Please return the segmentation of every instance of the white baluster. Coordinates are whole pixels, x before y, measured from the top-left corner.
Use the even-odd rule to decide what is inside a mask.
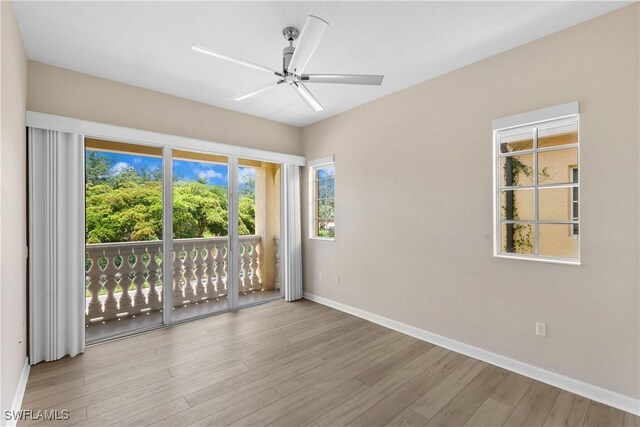
[[[275,255],[275,269],[276,269],[275,273],[274,288],[276,289],[280,289],[281,282],[280,265],[280,236],[275,236],[274,238],[275,242],[275,246],[276,250]]]
[[[255,240],[250,242],[251,251],[250,256],[251,282],[252,289],[256,290],[261,288],[261,278],[259,260],[259,250],[260,240]]]
[[[143,309],[146,308],[147,304],[146,298],[143,291],[145,280],[144,276],[145,266],[142,260],[145,248],[137,246],[138,247],[132,247],[132,254],[134,258],[134,262],[132,265],[127,262],[133,276],[133,283],[135,287],[135,291],[133,299],[133,308],[130,313],[137,314]]]
[[[215,243],[215,256],[214,260],[215,280],[215,292],[217,296],[224,295],[226,294],[224,281],[223,280],[223,275],[225,271],[225,261],[224,256],[225,248],[224,243]]]
[[[86,287],[91,296],[86,308],[86,317],[85,322],[88,326],[90,319],[93,319],[102,317],[103,311],[102,304],[99,298],[99,293],[102,288],[102,285],[100,279],[102,271],[99,265],[99,260],[102,256],[102,253],[98,251],[88,251],[86,257],[90,261],[90,265],[86,272],[86,276],[89,282],[89,283]]]
[[[178,245],[174,243],[173,258],[173,306],[176,307],[183,305],[185,300],[183,292],[184,278],[183,273],[183,266],[181,257],[181,253],[182,249]]]
[[[156,259],[157,255],[162,256],[161,246],[157,246],[157,251],[152,247],[146,247],[145,250],[149,257],[145,270],[147,275],[146,280],[149,286],[149,290],[147,294],[147,305],[152,308],[152,310],[160,309],[162,306],[161,299],[157,287],[158,279],[162,273],[162,282],[164,288],[165,277]]]

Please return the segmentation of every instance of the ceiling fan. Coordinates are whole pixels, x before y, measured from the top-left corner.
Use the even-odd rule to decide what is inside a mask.
[[[282,30],[282,34],[289,43],[283,50],[283,64],[282,71],[277,71],[271,68],[214,51],[196,44],[192,46],[192,50],[272,74],[279,79],[272,84],[232,98],[238,102],[269,90],[281,84],[287,84],[294,89],[307,105],[315,112],[324,111],[323,107],[303,83],[334,83],[368,85],[381,85],[384,75],[327,74],[305,74],[304,71],[311,57],[319,44],[324,33],[329,24],[324,20],[315,16],[309,15],[301,33],[295,27],[287,27]],[[294,41],[300,36],[296,47],[292,46]]]

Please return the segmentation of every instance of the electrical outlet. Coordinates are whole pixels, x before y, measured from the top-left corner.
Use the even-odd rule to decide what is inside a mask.
[[[535,322],[536,331],[536,335],[539,336],[546,337],[547,335],[547,328],[546,323],[540,322]]]
[[[335,282],[336,284],[340,284],[340,279],[339,275],[336,275],[335,278]]]
[[[319,273],[319,279],[322,280],[323,278],[323,273],[321,270]]]

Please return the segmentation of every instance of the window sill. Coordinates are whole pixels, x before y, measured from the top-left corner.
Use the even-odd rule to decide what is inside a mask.
[[[579,266],[581,265],[581,261],[577,259],[576,260],[572,259],[560,258],[552,257],[532,256],[512,254],[494,254],[494,258],[498,258],[511,259],[529,261],[559,264]]]
[[[331,241],[331,242],[335,241],[335,237],[331,238],[332,237],[320,237],[310,236],[309,238],[310,240],[327,241]]]

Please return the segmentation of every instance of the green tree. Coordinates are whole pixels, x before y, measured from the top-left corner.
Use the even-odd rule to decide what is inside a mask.
[[[122,164],[114,165],[112,160],[103,153],[88,150],[86,158],[86,243],[123,242],[127,241],[158,240],[162,238],[162,169],[143,167],[138,170],[130,165]],[[224,236],[228,234],[228,199],[226,187],[207,184],[207,180],[189,181],[174,174],[173,181],[173,223],[174,238],[194,238]],[[239,201],[239,233],[245,235],[255,233],[255,179],[253,174],[244,174]]]
[[[111,169],[113,161],[103,153],[95,151],[88,151],[88,155],[86,157],[85,163],[86,183],[94,185],[107,182],[109,178],[109,170]]]

